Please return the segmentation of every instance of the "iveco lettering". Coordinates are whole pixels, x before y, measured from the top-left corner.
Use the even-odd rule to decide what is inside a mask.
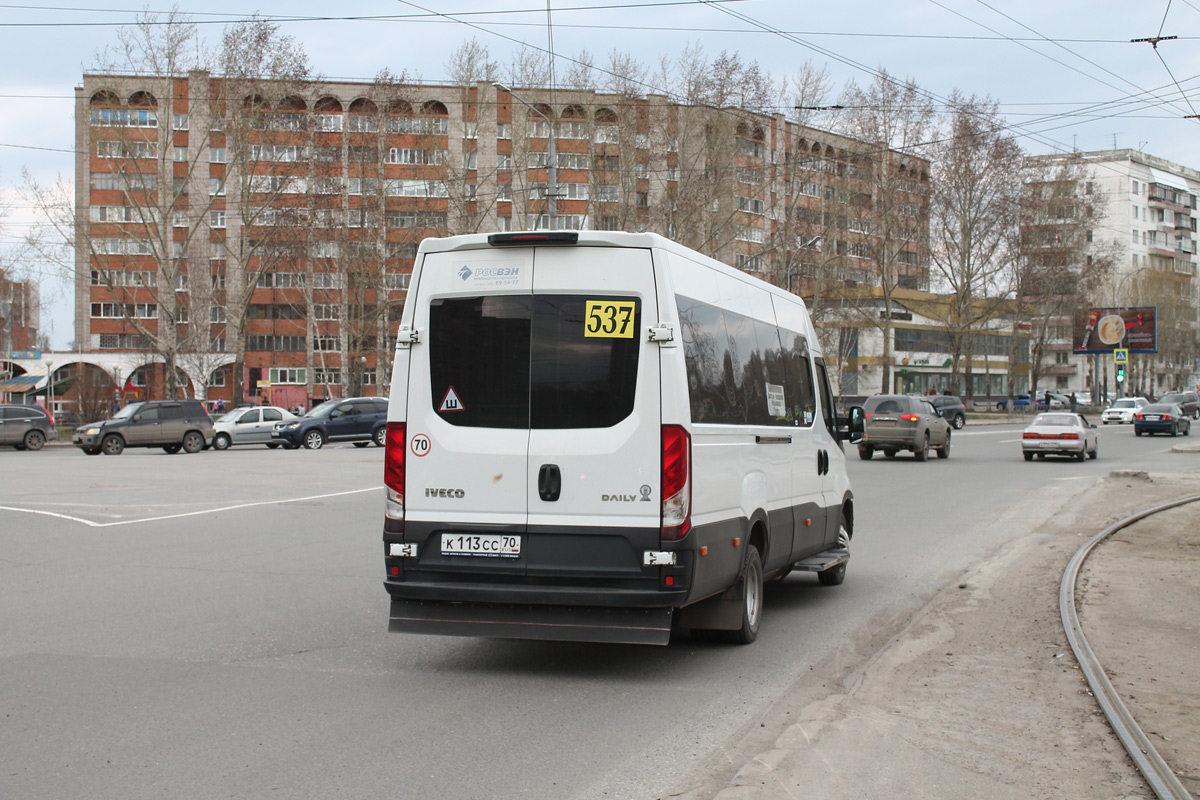
[[[657,235],[590,231],[536,231],[426,239],[419,248],[397,339],[386,430],[384,548],[390,631],[499,638],[667,644],[673,631],[744,644],[756,640],[763,618],[763,583],[795,571],[814,572],[821,585],[836,586],[845,578],[854,528],[854,501],[842,443],[862,438],[862,408],[838,418],[816,334],[800,298]]]

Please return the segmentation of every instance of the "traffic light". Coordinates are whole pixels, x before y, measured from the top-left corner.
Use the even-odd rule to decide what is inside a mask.
[[[1124,383],[1125,379],[1125,365],[1116,365],[1116,375],[1115,377],[1117,384]]]

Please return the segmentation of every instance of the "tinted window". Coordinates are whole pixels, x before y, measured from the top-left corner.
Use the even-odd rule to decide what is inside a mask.
[[[783,340],[787,371],[787,386],[786,397],[788,412],[788,424],[809,427],[814,421],[816,405],[810,354],[805,337],[800,334],[784,330],[780,330]]]
[[[833,397],[827,374],[826,366],[822,359],[816,359],[816,369],[818,386],[821,396],[822,417],[828,430],[835,435],[837,424]]]
[[[178,405],[166,405],[159,408],[159,415],[160,419],[168,420],[173,419],[182,419],[184,416],[184,409]]]
[[[691,416],[693,422],[797,426],[811,424],[815,407],[808,349],[805,338],[799,334],[781,330],[771,324],[682,297],[677,297],[687,373]]]
[[[282,420],[282,416],[281,412],[275,409],[262,409],[262,418],[264,422],[280,421]]]
[[[628,416],[633,410],[640,347],[640,305],[634,298],[590,295],[540,295],[441,299],[430,303],[431,402],[439,415],[453,425],[480,427],[556,429],[610,427]]]
[[[259,409],[252,409],[242,414],[238,419],[238,424],[248,424],[257,423],[259,420]]]
[[[378,413],[381,411],[375,403],[369,400],[359,400],[354,403],[356,411],[355,413],[362,415],[370,415]]]
[[[530,426],[536,429],[563,429],[611,427],[627,417],[633,410],[640,347],[640,303],[633,298],[608,296],[535,295],[530,362]]]
[[[473,427],[523,428],[529,425],[529,391],[532,296],[504,296],[442,299],[432,300],[430,308],[430,359],[431,403],[441,417],[452,424]]]
[[[156,421],[159,419],[159,407],[155,406],[150,406],[139,410],[135,413],[139,422]]]

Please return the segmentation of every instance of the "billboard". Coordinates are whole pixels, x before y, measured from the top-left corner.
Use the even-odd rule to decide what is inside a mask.
[[[1075,316],[1073,330],[1073,351],[1077,354],[1110,354],[1117,349],[1126,349],[1131,353],[1157,353],[1157,327],[1156,306],[1139,307],[1092,308]]]

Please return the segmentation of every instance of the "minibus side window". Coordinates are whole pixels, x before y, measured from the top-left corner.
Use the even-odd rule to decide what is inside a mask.
[[[836,414],[833,397],[829,382],[825,362],[819,357],[816,361],[817,376],[821,397],[822,414],[824,422],[830,433],[836,436],[837,429]]]
[[[728,340],[723,313],[720,309],[679,296],[677,300],[688,382],[691,418],[695,423],[735,423],[730,400],[725,391],[724,368]]]
[[[765,376],[764,391],[765,389],[763,424],[790,426],[794,423],[789,419],[788,406],[790,401],[786,371],[785,359],[780,340],[780,331],[776,326],[756,320],[755,329],[761,354]]]
[[[793,425],[807,427],[812,425],[815,418],[816,406],[809,351],[806,339],[803,335],[790,331],[781,329],[780,333],[783,338],[787,380],[786,389],[789,422]]]

